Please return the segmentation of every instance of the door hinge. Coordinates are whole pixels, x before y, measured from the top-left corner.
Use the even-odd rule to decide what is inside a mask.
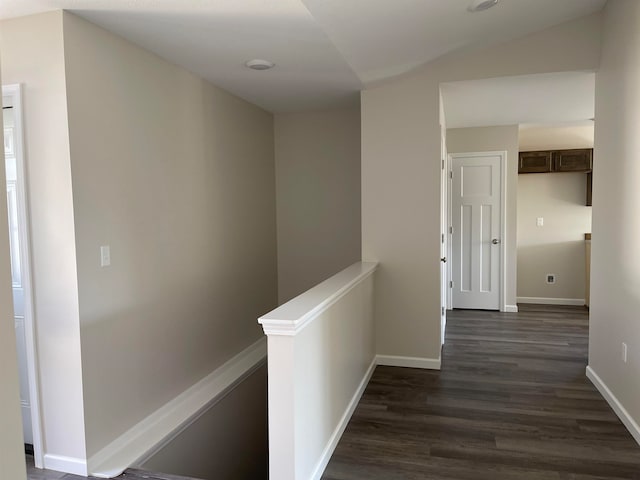
[[[449,228],[449,233],[452,234],[453,234],[453,228],[451,225]]]
[[[444,306],[442,307],[441,308],[441,315],[444,316],[445,314],[445,310]]]
[[[441,237],[442,240],[441,241],[443,245],[445,242],[445,234],[442,234]]]
[[[444,171],[445,167],[445,161],[443,158],[442,163],[442,168]]]
[[[452,288],[453,288],[454,284],[454,282],[452,281],[449,282],[449,287]]]
[[[453,179],[453,173],[451,170],[449,173],[449,178],[452,179]]]

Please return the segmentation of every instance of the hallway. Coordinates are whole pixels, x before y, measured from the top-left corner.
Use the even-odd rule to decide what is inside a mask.
[[[382,479],[387,480],[448,479],[526,480],[561,479],[640,479],[640,448],[586,376],[588,337],[588,312],[580,307],[520,305],[520,313],[510,314],[482,311],[449,311],[442,370],[436,371],[387,367],[377,368],[323,476],[324,480]]]

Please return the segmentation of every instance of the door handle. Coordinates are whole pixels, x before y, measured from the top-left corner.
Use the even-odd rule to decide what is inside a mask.
[[[495,238],[493,239],[492,240],[492,244],[496,245],[500,243],[500,239]]]
[[[447,262],[447,258],[446,257],[442,257],[441,260],[441,262],[445,263]]]

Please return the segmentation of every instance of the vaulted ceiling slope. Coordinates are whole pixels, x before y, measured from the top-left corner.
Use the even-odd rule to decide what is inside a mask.
[[[213,83],[269,111],[282,112],[344,107],[357,104],[359,90],[371,83],[405,73],[440,56],[458,50],[508,41],[601,10],[607,0],[501,0],[496,7],[483,12],[471,13],[466,10],[472,0],[74,0],[0,0],[0,20],[58,9],[69,10],[209,80]],[[260,72],[249,70],[243,63],[254,58],[268,59],[276,64],[276,68]]]

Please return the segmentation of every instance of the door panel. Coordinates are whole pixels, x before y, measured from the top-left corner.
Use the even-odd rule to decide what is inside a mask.
[[[492,205],[482,205],[480,208],[480,225],[480,263],[481,261],[480,269],[481,273],[480,284],[480,291],[488,293],[492,291],[492,280],[491,276],[492,272],[492,251],[493,251],[491,242],[492,238],[492,221],[493,217],[492,212]]]
[[[460,270],[460,287],[461,291],[468,292],[472,291],[472,279],[473,275],[472,271],[473,253],[472,249],[473,239],[472,216],[472,207],[469,205],[461,205],[461,214],[460,231],[461,247],[459,254],[461,261],[458,268],[453,270]],[[455,261],[453,266],[456,266]],[[454,225],[454,231],[456,230]],[[454,245],[456,244],[454,240]]]
[[[499,154],[463,154],[453,156],[452,205],[453,248],[452,283],[453,308],[500,310],[500,270],[502,246],[501,241],[501,218],[502,214],[501,183],[502,175],[501,168],[502,160]]]
[[[19,370],[21,408],[22,414],[24,439],[25,443],[33,444],[33,435],[31,413],[31,406],[27,362],[27,348],[25,326],[25,294],[23,282],[23,261],[20,249],[20,230],[18,208],[18,186],[16,149],[17,141],[12,109],[5,109],[3,113],[4,133],[6,185],[11,266],[14,308],[14,318]]]

